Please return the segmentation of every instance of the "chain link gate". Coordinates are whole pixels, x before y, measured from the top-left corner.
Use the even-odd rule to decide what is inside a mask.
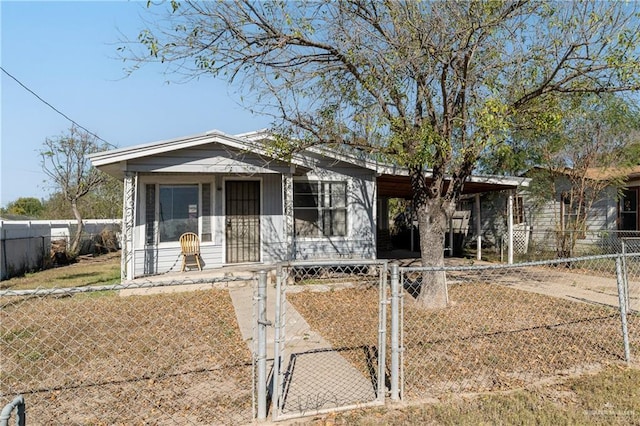
[[[384,404],[386,391],[386,343],[388,291],[386,262],[361,260],[356,262],[297,262],[278,265],[276,275],[275,340],[271,398],[273,420],[279,420],[355,408]],[[353,316],[353,310],[358,310],[358,315]]]

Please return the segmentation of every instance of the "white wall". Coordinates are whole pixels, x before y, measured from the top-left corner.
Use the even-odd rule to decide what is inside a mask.
[[[30,271],[43,269],[47,266],[50,253],[51,240],[68,239],[76,225],[76,220],[58,220],[44,221],[40,220],[26,221],[6,221],[0,220],[0,280],[4,280]],[[84,220],[84,233],[90,238],[98,234],[106,227],[110,227],[116,231],[120,232],[121,220],[108,219],[104,220]]]

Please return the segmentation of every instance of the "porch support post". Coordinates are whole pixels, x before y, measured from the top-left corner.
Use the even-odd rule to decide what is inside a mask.
[[[453,217],[449,217],[449,231],[448,235],[449,245],[449,257],[453,257],[454,249],[454,236],[453,221]]]
[[[129,172],[125,172],[124,182],[122,234],[121,263],[121,280],[131,280],[134,276],[134,257],[133,255],[135,223],[135,207],[137,179],[137,173]]]
[[[508,196],[508,224],[507,222],[508,230],[508,264],[513,264],[513,244],[514,240],[513,235],[513,191],[509,191]]]
[[[475,209],[476,236],[477,240],[477,260],[481,260],[482,254],[482,230],[481,215],[480,194],[475,194],[475,201],[474,205]]]
[[[295,260],[294,231],[293,217],[294,215],[293,206],[293,169],[292,172],[288,174],[283,174],[283,178],[282,182],[283,188],[284,212],[284,228],[287,259],[281,259],[284,260]]]

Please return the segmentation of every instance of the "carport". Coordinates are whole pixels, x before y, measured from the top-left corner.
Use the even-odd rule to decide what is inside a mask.
[[[475,228],[477,248],[477,259],[480,260],[482,255],[481,194],[500,191],[508,191],[507,200],[508,217],[507,221],[508,243],[508,263],[513,264],[514,208],[514,195],[519,188],[529,187],[530,179],[521,177],[486,175],[473,175],[464,183],[463,196],[473,198],[474,203]],[[377,179],[378,219],[378,230],[389,229],[388,212],[388,200],[392,198],[400,198],[413,201],[413,192],[408,171],[394,168],[379,174]],[[454,226],[449,226],[449,239],[450,247],[453,247]],[[431,179],[427,177],[427,183],[431,183]]]

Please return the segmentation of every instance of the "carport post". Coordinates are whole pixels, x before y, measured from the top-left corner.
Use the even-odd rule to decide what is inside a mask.
[[[482,230],[481,215],[480,194],[476,193],[474,197],[475,199],[474,208],[475,206],[475,221],[476,227],[477,249],[477,260],[482,260]]]
[[[258,293],[257,297],[258,323],[257,365],[257,420],[261,421],[266,420],[267,406],[267,372],[266,363],[267,359],[266,352],[266,328],[269,324],[266,317],[267,272],[263,270],[258,272]]]
[[[399,267],[397,263],[392,263],[391,266],[391,359],[390,384],[391,388],[390,393],[390,398],[392,402],[397,402],[400,400],[399,389],[400,361],[399,357],[400,353],[399,325],[400,317],[399,300],[400,296],[399,273]]]
[[[513,245],[514,241],[513,236],[513,191],[509,191],[508,200],[508,224],[507,222],[508,229],[508,264],[513,264],[514,259],[513,256],[514,252],[513,251]]]

